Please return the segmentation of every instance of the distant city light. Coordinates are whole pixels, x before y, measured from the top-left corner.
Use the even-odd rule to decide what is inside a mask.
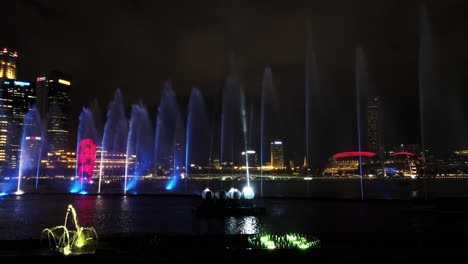
[[[36,80],[37,82],[42,81],[43,81],[47,78],[45,77],[37,77]]]
[[[344,153],[340,153],[333,155],[334,158],[349,157],[358,156],[362,156],[371,157],[376,156],[376,154],[371,152],[342,152]]]
[[[406,152],[398,152],[394,153],[390,156],[401,155],[405,155],[416,156],[412,153]]]
[[[58,79],[58,81],[61,85],[62,84],[69,86],[71,85],[71,82],[66,80],[60,79]]]
[[[282,143],[282,141],[274,141],[273,143],[276,145],[281,145]]]
[[[39,137],[26,137],[26,140],[40,140],[43,138]]]
[[[14,85],[23,86],[28,86],[31,84],[28,82],[18,81],[14,81]]]

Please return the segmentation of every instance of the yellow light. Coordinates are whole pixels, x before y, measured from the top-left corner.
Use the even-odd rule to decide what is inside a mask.
[[[71,85],[71,82],[66,80],[60,79],[58,79],[58,81],[61,85],[62,84],[69,86]]]

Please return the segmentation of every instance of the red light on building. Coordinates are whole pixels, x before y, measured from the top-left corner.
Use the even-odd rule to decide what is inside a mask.
[[[332,156],[335,158],[352,157],[356,156],[360,156],[371,157],[376,156],[376,154],[371,152],[342,152],[344,153],[339,153]]]
[[[35,140],[35,137],[31,137],[31,140]]]
[[[84,139],[80,141],[78,155],[78,173],[81,183],[85,177],[89,184],[90,180],[91,181],[95,163],[96,157],[96,146],[93,140],[89,139]]]
[[[18,54],[15,50],[14,55],[16,55],[17,57]]]
[[[4,47],[3,52],[7,52],[8,51],[6,47],[5,49]]]
[[[405,155],[416,156],[412,153],[406,152],[396,152],[398,153],[394,153],[390,156],[401,155]]]

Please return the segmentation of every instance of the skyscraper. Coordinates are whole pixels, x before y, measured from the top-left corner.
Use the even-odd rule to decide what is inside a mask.
[[[382,101],[380,97],[371,97],[368,103],[367,110],[367,125],[368,147],[369,151],[373,152],[379,155],[380,158],[384,158],[385,153],[384,150],[384,123],[383,106]]]
[[[17,77],[16,60],[18,56],[17,52],[15,50],[14,52],[10,51],[9,52],[7,48],[3,48],[3,50],[0,54],[0,79],[16,79]]]
[[[285,168],[284,163],[284,150],[282,141],[273,141],[275,142],[271,142],[271,165],[276,169],[283,169]]]
[[[246,162],[247,160],[248,162],[248,166],[250,167],[254,167],[258,165],[258,160],[257,155],[255,151],[256,150],[247,150],[246,152],[244,151],[241,153],[243,161],[242,167],[243,166],[245,166]]]
[[[21,138],[24,125],[29,125],[23,123],[24,119],[31,107],[31,106],[35,104],[35,88],[34,83],[14,80],[4,80],[0,82],[0,161],[2,168],[15,169],[18,167],[20,151]]]
[[[71,76],[57,71],[52,71],[46,76],[37,78],[37,107],[42,120],[46,120],[47,128],[47,140],[50,152],[55,152],[61,150],[69,150],[71,147],[70,129],[71,99]]]

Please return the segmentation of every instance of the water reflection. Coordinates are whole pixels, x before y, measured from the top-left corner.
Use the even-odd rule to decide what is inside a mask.
[[[226,223],[226,227],[225,232],[227,234],[255,234],[259,232],[260,230],[259,220],[257,217],[253,216],[247,216],[245,217],[228,217],[225,219]]]
[[[122,233],[131,233],[134,229],[134,221],[133,216],[131,212],[131,209],[130,198],[124,195],[121,199],[119,217],[119,224]]]

